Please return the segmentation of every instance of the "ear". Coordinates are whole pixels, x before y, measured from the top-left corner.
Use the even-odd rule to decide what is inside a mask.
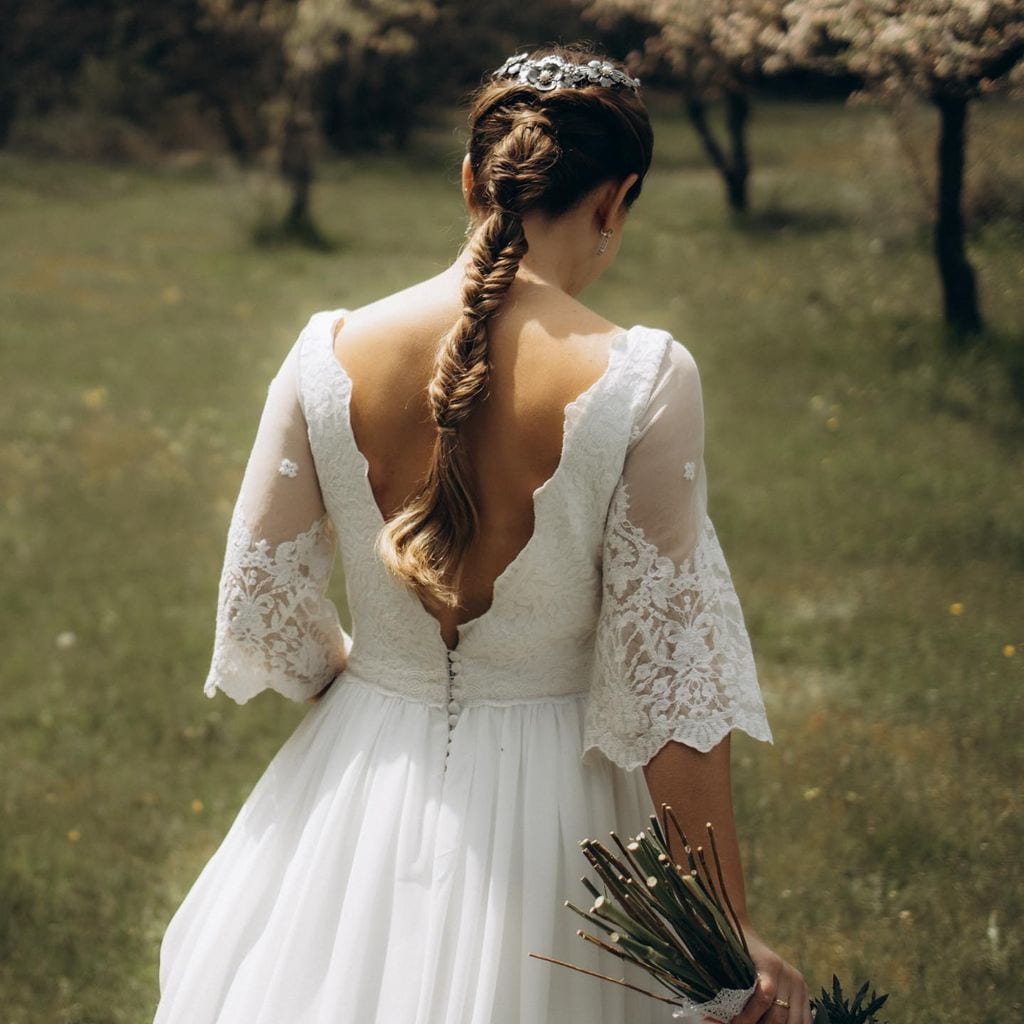
[[[461,183],[464,200],[468,209],[472,212],[472,204],[471,197],[474,184],[474,176],[470,156],[467,152],[463,160],[461,170]]]
[[[620,182],[611,181],[606,184],[597,208],[597,214],[603,229],[614,228],[626,214],[625,197],[633,186],[639,179],[639,175],[633,172]]]

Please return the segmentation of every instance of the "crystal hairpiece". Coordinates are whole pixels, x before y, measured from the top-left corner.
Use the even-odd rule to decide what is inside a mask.
[[[557,53],[530,60],[527,53],[521,53],[507,59],[503,65],[491,74],[494,79],[508,78],[521,84],[529,85],[541,91],[595,85],[611,88],[628,88],[636,92],[640,87],[640,81],[619,70],[607,61],[592,60],[585,64],[579,64],[564,60]]]

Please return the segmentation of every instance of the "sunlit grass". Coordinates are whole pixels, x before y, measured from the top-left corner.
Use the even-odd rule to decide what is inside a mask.
[[[682,122],[662,116],[656,167],[630,220],[619,261],[586,298],[618,323],[668,327],[695,353],[704,380],[710,503],[751,630],[776,739],[774,748],[735,736],[737,801],[752,912],[762,932],[814,982],[870,975],[894,1024],[1016,1019],[1021,1013],[1022,699],[1024,675],[1024,436],[998,364],[985,356],[964,362],[943,353],[937,287],[920,206],[882,116],[873,110],[761,105],[754,116],[755,211],[746,225],[731,225],[718,185]],[[270,376],[312,310],[360,304],[443,268],[462,239],[457,139],[443,130],[404,159],[381,156],[329,165],[315,193],[318,222],[337,247],[328,255],[250,245],[254,192],[243,176],[209,171],[175,175],[0,157],[0,282],[0,473],[4,640],[1,766],[5,783],[0,838],[0,989],[7,1024],[137,1024],[152,1015],[161,931],[270,757],[305,712],[269,694],[242,708],[202,696],[226,524]],[[1017,227],[994,224],[974,240],[985,309],[998,335],[1024,344],[1024,261]],[[1012,132],[1011,112],[994,112],[990,130]]]

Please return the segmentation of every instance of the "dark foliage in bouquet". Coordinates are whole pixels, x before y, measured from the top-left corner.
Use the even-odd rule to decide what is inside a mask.
[[[580,848],[606,888],[604,893],[586,876],[580,880],[595,900],[588,912],[565,900],[565,905],[603,933],[603,938],[581,929],[576,934],[622,960],[635,963],[670,994],[661,994],[534,952],[532,956],[609,981],[680,1008],[676,1016],[728,1021],[739,1012],[756,982],[756,969],[725,883],[712,823],[706,823],[710,854],[701,845],[691,845],[670,805],[662,804],[662,820],[651,814],[649,827],[625,844],[613,830],[610,834],[619,855],[592,838],[581,840]],[[833,974],[833,989],[811,1003],[816,1024],[879,1024],[874,1015],[888,997],[874,994],[863,1006],[867,981],[848,1004],[837,979]],[[681,841],[687,866],[672,861],[668,839],[670,825]]]
[[[822,1008],[831,1024],[887,1024],[878,1020],[876,1013],[888,1000],[888,994],[879,995],[872,989],[866,1005],[861,1005],[868,991],[869,982],[865,981],[850,1003],[845,999],[838,978],[833,973],[831,994],[822,987],[820,999],[815,1002]],[[815,1020],[821,1021],[821,1010]]]

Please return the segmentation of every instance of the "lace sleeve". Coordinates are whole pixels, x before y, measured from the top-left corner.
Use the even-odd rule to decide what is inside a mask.
[[[669,347],[645,413],[636,424],[622,473],[610,504],[603,545],[603,593],[595,643],[594,670],[584,716],[584,758],[598,748],[611,760],[628,770],[644,765],[671,739],[707,752],[734,728],[773,743],[740,604],[707,507],[702,393],[698,367],[686,348],[674,341]]]
[[[272,689],[297,702],[322,690],[344,667],[351,640],[341,628],[336,607],[325,595],[335,557],[336,537],[323,502],[310,448],[298,384],[299,341],[295,343],[271,384],[231,520],[219,587],[213,658],[203,692],[212,698],[219,689],[242,705],[263,689]]]

